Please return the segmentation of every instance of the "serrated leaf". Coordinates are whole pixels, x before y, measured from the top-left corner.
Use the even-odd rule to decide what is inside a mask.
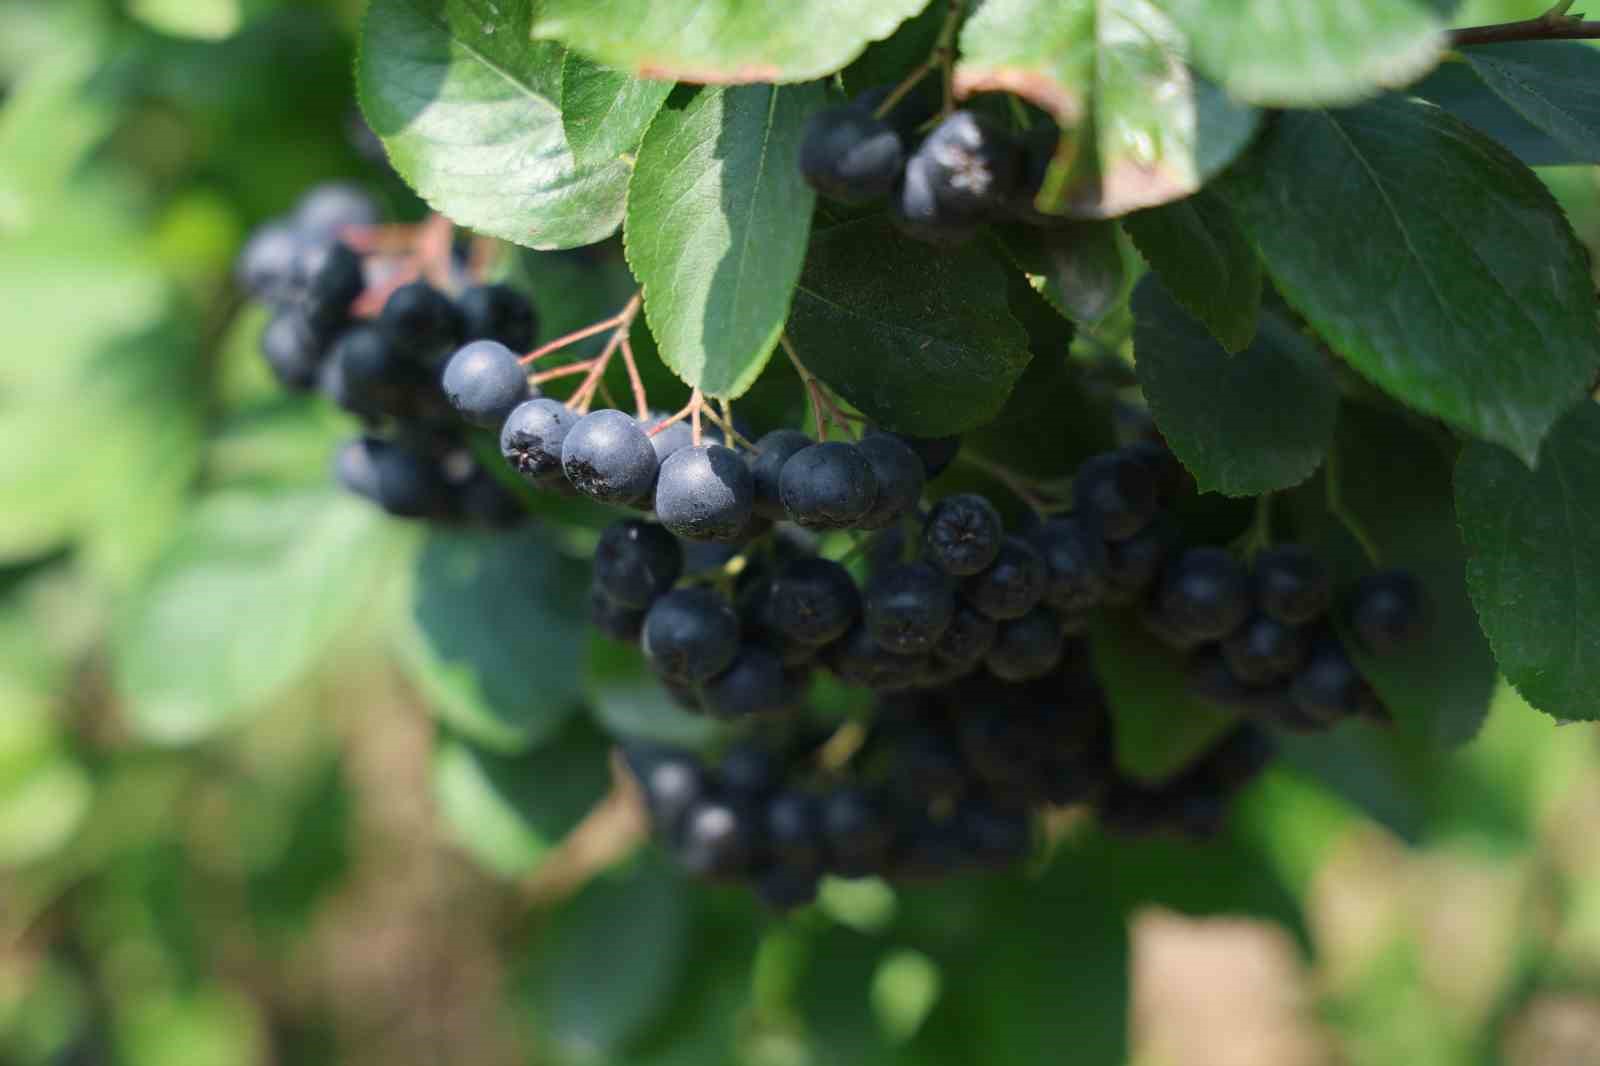
[[[1468,552],[1467,585],[1502,672],[1533,706],[1560,719],[1596,720],[1600,714],[1600,561],[1600,407],[1587,402],[1561,420],[1545,442],[1537,468],[1531,471],[1503,450],[1477,443],[1464,448],[1456,470],[1456,508]]]
[[[1536,176],[1507,152],[1431,104],[1391,96],[1350,110],[1286,113],[1255,152],[1231,173],[1223,188],[1277,287],[1334,350],[1365,376],[1406,404],[1487,440],[1506,445],[1531,464],[1548,427],[1581,396],[1600,354],[1592,288],[1583,252],[1559,207]]]
[[[921,11],[930,0],[876,0],[872,4],[847,0],[543,0],[531,30],[536,38],[559,41],[609,66],[647,77],[716,84],[809,81],[840,70],[874,41],[889,37],[902,22]]]
[[[607,794],[610,784],[607,743],[585,720],[575,720],[561,734],[533,751],[513,756],[495,754],[458,737],[445,737],[433,757],[432,782],[438,806],[453,839],[485,867],[504,878],[530,873]]]
[[[1571,161],[1569,149],[1549,134],[1534,125],[1484,82],[1470,64],[1463,60],[1443,62],[1422,81],[1407,89],[1408,93],[1432,102],[1511,151],[1528,166],[1560,165]]]
[[[528,43],[531,0],[373,0],[364,22],[357,88],[368,125],[383,139],[395,168],[430,205],[462,226],[526,246],[545,249],[573,247],[598,242],[614,232],[622,218],[630,166],[619,157],[586,164],[577,162],[567,141],[560,110],[563,52],[558,46]]]
[[[114,668],[130,721],[145,738],[164,743],[189,743],[231,728],[311,670],[369,599],[379,579],[388,572],[405,540],[375,509],[362,502],[323,490],[312,492],[232,491],[210,497],[190,516],[121,621],[114,647]]]
[[[1126,232],[1167,289],[1190,314],[1201,320],[1229,352],[1239,352],[1249,345],[1255,333],[1263,293],[1260,261],[1226,205],[1212,192],[1204,190],[1183,200],[1127,216],[1123,223]]]
[[[1354,102],[1415,80],[1435,65],[1447,45],[1443,22],[1426,4],[1409,0],[1165,0],[1164,5],[1191,42],[1195,63],[1239,100],[1270,107],[1307,107]]]
[[[955,86],[962,95],[993,90],[1010,92],[1028,98],[1053,115],[1064,133],[1037,204],[1042,211],[1097,218],[1112,217],[1186,197],[1230,163],[1255,135],[1260,113],[1231,101],[1214,86],[1194,76],[1184,60],[1185,39],[1169,18],[1152,0],[988,0],[964,26]]]
[[[525,750],[554,734],[578,707],[585,617],[580,574],[535,532],[486,534],[435,530],[429,536],[417,561],[412,618],[400,644],[404,662],[445,722],[473,741],[501,753]]]
[[[1395,413],[1351,403],[1342,408],[1334,445],[1322,476],[1291,496],[1291,510],[1300,513],[1303,539],[1328,561],[1344,586],[1379,567],[1409,569],[1424,583],[1430,602],[1431,626],[1422,641],[1402,651],[1383,656],[1368,655],[1354,640],[1345,641],[1358,666],[1396,719],[1398,728],[1415,741],[1431,746],[1462,744],[1477,734],[1487,712],[1497,676],[1495,663],[1467,596],[1466,555],[1450,489],[1455,443],[1446,436]],[[1327,478],[1334,478],[1341,514],[1330,514],[1327,507]],[[1350,525],[1379,553],[1376,562],[1367,557]]]
[[[865,414],[887,428],[913,435],[946,436],[985,423],[1000,410],[1030,358],[1026,335],[1007,307],[1005,270],[992,254],[973,244],[930,256],[927,246],[902,235],[883,219],[868,219],[837,225],[814,237],[796,293],[788,330],[809,368]]]
[[[646,133],[630,188],[625,237],[628,260],[643,289],[645,314],[663,361],[690,385],[712,396],[736,398],[755,382],[777,343],[804,260],[815,195],[799,174],[797,158],[806,117],[826,100],[821,85],[789,87],[747,86],[702,89],[690,99],[670,99]]]
[[[1548,41],[1495,44],[1462,49],[1462,55],[1485,84],[1534,127],[1545,133],[1565,149],[1560,163],[1600,163],[1600,50],[1575,42]]]
[[[1108,699],[1113,715],[1117,767],[1122,773],[1140,782],[1159,783],[1175,776],[1224,736],[1240,720],[1238,712],[1211,704],[1190,693],[1181,656],[1147,633],[1134,615],[1119,611],[1096,622],[1091,642],[1096,673]]]
[[[1123,256],[1114,222],[1092,221],[1048,227],[1012,225],[998,228],[995,232],[1008,255],[1028,276],[1033,288],[1063,315],[1079,323],[1092,324],[1100,320],[1115,307],[1128,281],[1128,265]]]
[[[1145,277],[1134,295],[1136,365],[1139,381],[1158,427],[1178,458],[1194,474],[1199,490],[1233,496],[1254,496],[1298,485],[1315,472],[1332,440],[1339,407],[1338,387],[1324,354],[1273,311],[1263,315],[1255,342],[1238,355],[1229,355],[1197,320],[1187,315],[1155,277]]]
[[[637,150],[646,130],[673,89],[674,83],[667,80],[637,79],[626,73],[601,66],[576,53],[567,53],[562,66],[561,113],[566,140],[578,166],[602,166]]]

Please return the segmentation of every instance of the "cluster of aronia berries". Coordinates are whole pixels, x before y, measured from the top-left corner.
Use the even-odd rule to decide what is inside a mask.
[[[922,882],[969,872],[1004,869],[1028,858],[1038,840],[1037,818],[1052,809],[1089,803],[1107,832],[1126,836],[1167,835],[1200,841],[1221,831],[1230,799],[1261,772],[1274,753],[1270,737],[1256,724],[1241,725],[1193,762],[1178,778],[1158,786],[1141,785],[1121,775],[1114,766],[1111,720],[1080,641],[1050,675],[1020,684],[975,676],[951,685],[883,696],[854,749],[831,763],[827,734],[801,729],[779,738],[738,742],[712,762],[682,750],[646,745],[626,747],[627,763],[640,785],[655,835],[689,874],[711,880],[749,884],[768,903],[782,910],[812,901],[822,876],[879,877],[895,882]]]
[[[889,91],[881,88],[862,93],[848,104],[827,108],[811,117],[802,144],[800,164],[804,178],[823,195],[846,203],[867,203],[887,198],[892,220],[906,234],[932,243],[955,244],[971,238],[986,222],[1004,220],[1046,225],[1050,220],[1035,209],[1034,202],[1042,186],[1056,140],[1056,127],[1044,121],[1039,136],[1020,140],[1006,128],[975,110],[958,110],[945,116],[919,143],[914,138],[928,111],[916,93],[891,104]]]
[[[273,308],[261,339],[262,353],[279,382],[292,392],[320,391],[338,406],[363,419],[367,432],[341,446],[334,464],[337,481],[396,517],[503,527],[519,523],[526,514],[516,497],[474,459],[440,381],[443,361],[463,345],[526,348],[534,343],[538,324],[532,304],[520,293],[505,285],[463,285],[455,299],[421,280],[392,287],[373,317],[357,316],[361,300],[385,286],[385,271],[393,268],[378,256],[359,254],[343,237],[375,230],[380,216],[376,203],[361,189],[338,183],[312,188],[288,216],[266,223],[253,234],[239,257],[236,276],[243,291]]]

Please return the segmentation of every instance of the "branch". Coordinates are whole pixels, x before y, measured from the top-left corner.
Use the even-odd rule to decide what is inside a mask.
[[[1559,5],[1543,16],[1520,21],[1457,29],[1450,32],[1450,45],[1456,48],[1473,45],[1526,41],[1600,39],[1600,22],[1567,15],[1563,12],[1566,5]]]

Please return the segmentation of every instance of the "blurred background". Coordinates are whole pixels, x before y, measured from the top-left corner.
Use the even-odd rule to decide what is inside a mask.
[[[354,177],[380,194],[396,220],[422,216],[364,135],[350,94],[360,0],[0,0],[0,1065],[248,1066],[385,1063],[833,1066],[975,1062],[1262,1066],[1600,1063],[1600,739],[1589,725],[1558,726],[1503,693],[1481,738],[1450,754],[1403,750],[1358,731],[1295,753],[1247,794],[1226,839],[1211,845],[1109,844],[1066,815],[1029,871],[898,892],[875,882],[829,884],[817,909],[784,920],[736,891],[687,886],[641,840],[638,807],[607,772],[600,729],[652,721],[680,740],[693,734],[609,647],[594,646],[558,742],[521,756],[483,750],[437,723],[397,634],[420,538],[333,494],[327,459],[352,425],[323,401],[283,395],[255,354],[264,312],[240,304],[228,274],[246,234],[319,180]],[[549,326],[597,318],[627,289],[605,256],[520,256]],[[1591,248],[1600,247],[1600,184],[1592,167],[1545,172]],[[1469,0],[1460,24],[1536,15],[1547,3]],[[531,684],[541,646],[510,649],[511,684]],[[578,609],[563,640],[584,640]]]

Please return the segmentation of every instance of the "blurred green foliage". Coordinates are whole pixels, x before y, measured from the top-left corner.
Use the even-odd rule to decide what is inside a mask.
[[[1111,845],[1068,817],[1053,826],[1051,851],[1023,874],[897,891],[876,883],[829,885],[817,909],[778,920],[737,891],[692,889],[636,842],[632,809],[609,792],[600,725],[700,744],[707,726],[672,710],[628,654],[582,636],[579,618],[530,615],[507,574],[560,585],[592,544],[581,532],[504,548],[500,561],[383,521],[329,489],[325,464],[347,421],[318,402],[283,398],[253,355],[260,313],[238,307],[227,273],[242,236],[318,180],[350,175],[381,191],[396,218],[418,217],[421,205],[355,147],[350,75],[359,0],[0,0],[0,644],[0,1063],[189,1066],[344,1063],[603,1063],[618,1066],[876,1066],[1217,1061],[1165,1057],[1176,1024],[1196,1055],[1219,1040],[1159,995],[1172,941],[1149,934],[1149,907],[1203,919],[1234,915],[1288,935],[1293,964],[1264,988],[1251,970],[1200,975],[1233,992],[1242,1017],[1276,1019],[1298,1051],[1265,1061],[1448,1064],[1553,1061],[1574,1032],[1600,1046],[1600,752],[1592,726],[1557,727],[1503,693],[1481,737],[1462,750],[1437,753],[1355,730],[1304,743],[1248,795],[1229,838],[1213,846]],[[525,255],[512,263],[555,330],[603,315],[627,288],[610,263]],[[1600,242],[1600,186],[1591,167],[1546,174],[1591,246]],[[458,601],[494,592],[510,627],[464,641]],[[1462,22],[1535,14],[1544,4],[1472,0]],[[780,371],[748,401],[780,411],[794,396]]]

